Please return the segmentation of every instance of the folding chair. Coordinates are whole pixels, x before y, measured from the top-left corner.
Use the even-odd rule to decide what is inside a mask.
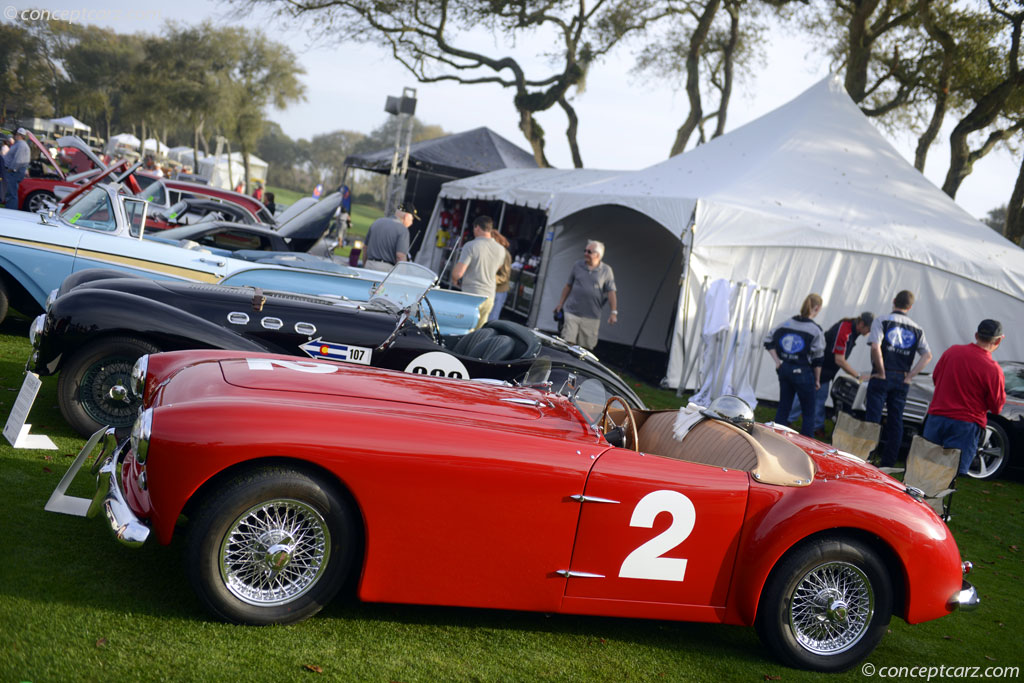
[[[914,435],[907,457],[905,470],[898,468],[880,468],[883,472],[894,474],[903,471],[903,484],[924,491],[924,499],[941,518],[947,522],[950,518],[951,496],[956,491],[954,487],[959,467],[960,449],[944,449],[941,445],[930,442],[920,435]]]
[[[839,412],[832,435],[832,445],[836,448],[866,460],[877,446],[880,434],[880,424],[860,420],[845,412]]]

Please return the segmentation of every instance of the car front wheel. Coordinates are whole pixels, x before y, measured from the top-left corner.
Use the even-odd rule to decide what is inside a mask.
[[[285,468],[267,467],[237,477],[205,499],[194,519],[186,550],[188,575],[200,599],[218,616],[230,622],[257,625],[293,623],[314,615],[339,591],[356,562],[354,514],[341,495],[306,474]]]
[[[801,668],[827,672],[841,671],[850,668],[867,656],[877,645],[885,633],[892,612],[892,592],[889,574],[875,551],[857,540],[840,538],[821,538],[802,544],[783,557],[769,576],[759,604],[756,626],[761,640],[786,663]]]
[[[977,452],[967,472],[970,477],[981,479],[993,479],[999,477],[1009,462],[1009,439],[1005,428],[996,421],[990,417],[985,429],[982,434]]]
[[[127,400],[110,397],[110,391],[116,384],[128,388],[131,370],[136,360],[144,355],[160,352],[159,348],[147,341],[134,337],[117,336],[98,340],[86,345],[72,356],[61,371],[58,382],[58,395],[60,410],[67,421],[80,435],[89,436],[100,428],[108,426],[120,429],[131,427],[137,415],[139,399],[129,393]]]

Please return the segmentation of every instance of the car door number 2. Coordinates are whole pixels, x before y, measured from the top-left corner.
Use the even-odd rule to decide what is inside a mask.
[[[639,501],[633,511],[630,523],[631,527],[651,528],[659,513],[668,512],[672,517],[672,522],[667,529],[635,549],[624,560],[619,571],[619,577],[651,580],[684,581],[687,559],[661,557],[680,544],[693,532],[696,520],[696,512],[692,501],[681,493],[669,490],[659,490],[648,494]]]

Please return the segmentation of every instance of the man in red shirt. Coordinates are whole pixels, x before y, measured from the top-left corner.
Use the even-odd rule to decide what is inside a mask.
[[[961,452],[959,474],[966,474],[976,454],[979,438],[986,425],[988,413],[998,414],[1003,408],[1006,398],[1004,373],[990,355],[1000,344],[1004,336],[1001,325],[997,320],[985,319],[979,324],[973,344],[954,345],[943,353],[933,373],[935,392],[928,411],[928,416],[923,432],[923,437],[946,448],[959,448]]]

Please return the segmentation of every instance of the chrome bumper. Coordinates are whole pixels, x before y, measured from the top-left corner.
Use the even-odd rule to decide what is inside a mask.
[[[132,511],[126,502],[120,485],[119,468],[128,452],[129,444],[127,438],[118,446],[114,428],[105,428],[98,431],[91,436],[57,486],[43,509],[47,511],[91,518],[103,511],[113,534],[120,542],[130,547],[142,546],[151,531]],[[96,489],[91,499],[81,498],[66,495],[67,489],[85,462],[91,458],[95,458],[90,470],[96,477]]]
[[[958,608],[964,611],[971,611],[977,608],[980,602],[980,598],[976,589],[972,584],[964,580],[961,589],[952,595],[949,601],[949,605],[953,608]]]

